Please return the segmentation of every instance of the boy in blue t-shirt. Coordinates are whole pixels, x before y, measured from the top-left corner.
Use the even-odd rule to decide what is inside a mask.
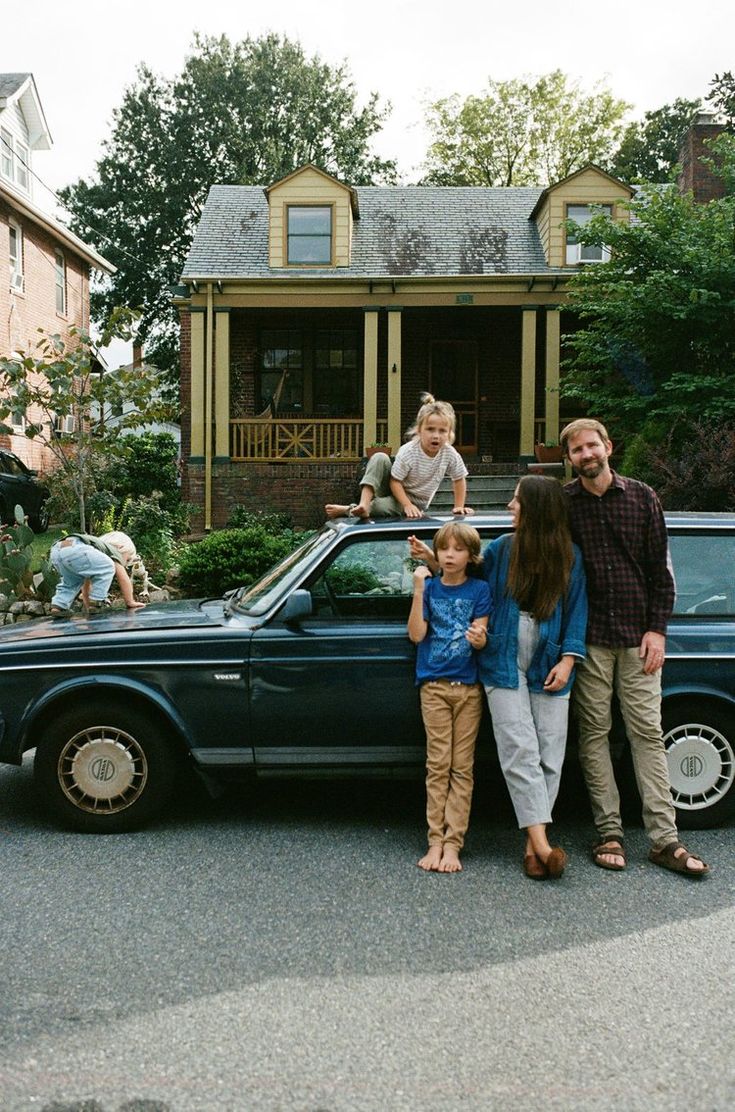
[[[457,872],[462,868],[459,858],[468,824],[472,796],[474,748],[483,708],[483,689],[479,683],[475,648],[485,647],[491,602],[486,580],[467,576],[468,565],[481,565],[480,538],[476,530],[463,522],[448,522],[434,536],[433,549],[442,576],[434,578],[424,564],[414,571],[414,592],[407,633],[417,647],[416,683],[420,686],[421,710],[427,738],[427,793],[428,851],[417,863],[426,871]]]

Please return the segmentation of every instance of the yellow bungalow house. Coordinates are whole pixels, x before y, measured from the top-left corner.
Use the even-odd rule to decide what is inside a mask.
[[[584,249],[564,229],[568,217],[583,223],[593,206],[606,206],[620,219],[633,190],[592,165],[547,188],[352,187],[308,164],[269,187],[214,186],[210,192],[175,294],[181,317],[184,486],[186,496],[200,507],[205,528],[225,523],[232,505],[287,509],[299,523],[313,525],[322,518],[324,503],[353,490],[358,463],[371,443],[388,443],[395,452],[417,410],[422,389],[453,403],[458,417],[457,445],[473,473],[506,464],[508,471],[533,454],[534,442],[558,437],[560,333],[574,327],[562,321],[568,278],[580,267],[604,259],[604,250]]]

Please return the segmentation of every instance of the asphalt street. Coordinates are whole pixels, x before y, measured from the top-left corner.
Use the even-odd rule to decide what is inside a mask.
[[[38,806],[28,761],[21,770],[0,767],[0,1112],[177,1112],[227,1110],[322,1112],[405,1110],[675,1110],[724,1112],[735,1104],[735,883],[733,827],[686,835],[713,868],[711,878],[693,882],[649,865],[641,826],[628,828],[630,867],[624,875],[602,872],[589,861],[589,812],[572,776],[557,814],[556,837],[570,853],[571,865],[560,882],[533,883],[520,873],[522,842],[496,782],[478,787],[462,875],[424,875],[414,864],[423,846],[423,794],[420,782],[270,782],[214,800],[185,794],[156,826],[134,835],[95,837],[58,831]]]

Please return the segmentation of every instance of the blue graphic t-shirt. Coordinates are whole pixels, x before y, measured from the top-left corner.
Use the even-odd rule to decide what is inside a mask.
[[[491,609],[489,588],[484,580],[470,578],[458,586],[446,586],[439,577],[433,577],[425,581],[423,601],[423,616],[429,627],[426,637],[418,645],[416,671],[416,681],[419,685],[430,680],[447,679],[467,684],[478,683],[477,657],[465,634],[474,619],[489,615]]]

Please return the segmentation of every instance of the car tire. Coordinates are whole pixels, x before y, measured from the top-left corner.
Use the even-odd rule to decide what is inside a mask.
[[[177,764],[170,735],[158,719],[135,708],[126,708],[108,701],[92,700],[84,707],[65,710],[45,727],[37,744],[34,766],[34,777],[43,802],[64,825],[80,832],[95,833],[121,833],[142,827],[158,814],[170,796],[176,776]]]
[[[678,825],[691,829],[704,829],[720,825],[735,816],[735,713],[703,700],[693,699],[663,705],[664,740]]]
[[[41,534],[47,531],[49,526],[49,513],[46,501],[40,504],[37,513],[29,515],[28,522],[31,529],[37,534]]]

